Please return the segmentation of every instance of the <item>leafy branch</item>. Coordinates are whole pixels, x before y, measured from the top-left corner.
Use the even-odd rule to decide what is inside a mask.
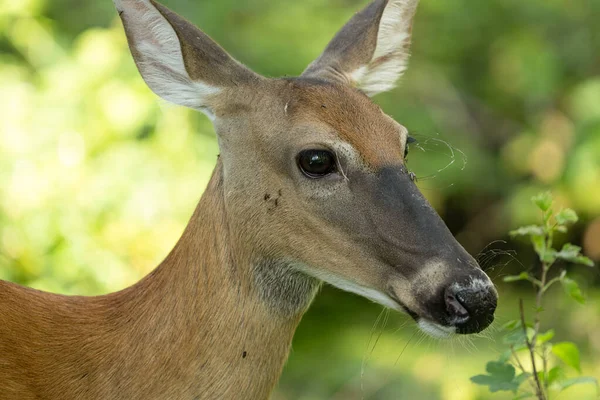
[[[542,215],[542,224],[521,227],[509,233],[514,237],[521,236],[529,238],[541,264],[541,270],[537,277],[525,270],[517,275],[504,277],[504,282],[529,281],[535,293],[535,305],[533,309],[533,324],[527,321],[523,299],[519,299],[519,319],[507,322],[503,327],[508,333],[504,336],[503,343],[509,347],[497,361],[490,361],[486,366],[487,374],[474,376],[470,379],[476,384],[488,386],[490,392],[511,391],[515,394],[514,400],[534,397],[540,400],[548,400],[553,392],[559,392],[573,385],[585,383],[593,383],[599,391],[597,378],[581,376],[566,379],[565,365],[571,367],[581,374],[579,348],[571,342],[550,343],[555,334],[553,329],[544,332],[540,331],[544,296],[554,284],[561,283],[565,293],[579,303],[584,303],[585,299],[576,281],[568,277],[564,268],[555,278],[549,279],[549,271],[560,261],[594,267],[593,261],[581,254],[581,248],[567,242],[559,251],[552,246],[555,232],[566,233],[568,225],[577,222],[578,218],[574,210],[566,208],[555,214],[552,208],[553,198],[547,191],[532,198],[533,203],[538,207]],[[531,365],[530,369],[526,369],[518,355],[519,351],[526,351]],[[550,361],[558,361],[557,365],[549,369]],[[525,382],[529,383],[529,389],[523,388]]]

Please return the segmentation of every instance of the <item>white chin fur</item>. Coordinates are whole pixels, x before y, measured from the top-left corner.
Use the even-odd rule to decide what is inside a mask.
[[[417,324],[421,330],[430,336],[435,338],[442,339],[448,338],[456,333],[456,327],[450,327],[444,326],[422,319],[421,318]]]

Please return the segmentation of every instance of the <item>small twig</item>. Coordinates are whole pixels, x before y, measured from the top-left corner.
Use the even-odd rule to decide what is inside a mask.
[[[523,298],[519,299],[519,304],[520,314],[522,326],[524,332],[526,344],[529,350],[532,365],[532,369],[533,375],[536,385],[535,390],[536,390],[536,394],[539,400],[546,400],[546,399],[541,383],[540,383],[536,365],[533,345],[535,337],[530,341],[527,335],[527,328],[525,320],[525,316],[523,302]]]
[[[537,279],[532,277],[528,277],[527,280],[529,281],[540,288],[544,287],[541,281]]]
[[[563,278],[559,276],[554,278],[549,281],[548,282],[543,288],[543,292],[546,292],[554,283],[558,282]]]
[[[544,380],[544,385],[541,384],[538,376],[534,357],[534,353],[537,343],[537,339],[540,329],[540,314],[542,307],[542,303],[543,295],[548,287],[553,283],[553,281],[547,282],[547,274],[552,265],[550,265],[543,261],[543,257],[539,257],[542,262],[542,274],[536,289],[536,306],[534,314],[534,331],[531,341],[527,338],[526,329],[524,326],[526,339],[529,348],[534,375],[535,380],[537,387],[537,395],[540,400],[546,400],[546,395],[545,394],[547,386],[546,378],[547,368],[547,360],[545,348],[542,349],[543,351],[541,355]],[[553,225],[548,231],[546,239],[546,249],[552,249],[553,233],[554,226]],[[521,298],[520,304],[521,317],[524,325],[524,317],[523,302]]]
[[[542,347],[543,349],[543,354],[542,359],[543,363],[544,383],[544,388],[547,394],[549,386],[548,384],[547,369],[548,364],[547,349],[547,344],[544,343]]]
[[[526,372],[525,368],[523,366],[518,358],[513,345],[511,345],[510,348],[512,355],[514,358],[517,365],[522,372]]]
[[[512,345],[511,344],[510,348],[512,355],[516,363],[518,368],[523,372],[527,372],[526,371],[520,360],[517,355],[517,354],[514,349],[514,346]],[[536,390],[534,382],[531,382],[531,380],[528,380],[528,382],[533,390]]]

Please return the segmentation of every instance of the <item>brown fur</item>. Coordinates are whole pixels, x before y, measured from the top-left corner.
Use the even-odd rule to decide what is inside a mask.
[[[315,83],[310,80],[306,82],[300,81],[291,86],[290,98],[297,99],[289,105],[292,111],[299,109],[301,114],[301,118],[319,120],[327,124],[338,134],[341,139],[354,147],[368,166],[378,168],[387,165],[395,165],[403,163],[403,128],[396,122],[385,114],[380,107],[371,101],[366,95],[351,87],[339,84]],[[376,143],[373,137],[373,132],[377,132]]]
[[[269,311],[248,283],[249,260],[233,255],[229,243],[223,197],[222,170],[220,162],[208,187],[182,238],[169,256],[154,272],[134,286],[117,293],[96,297],[66,297],[23,288],[7,282],[0,282],[0,397],[5,400],[54,399],[66,400],[105,399],[169,399],[266,398],[280,375],[300,314],[282,317]]]

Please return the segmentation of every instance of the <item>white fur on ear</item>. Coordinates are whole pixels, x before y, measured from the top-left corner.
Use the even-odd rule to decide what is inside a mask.
[[[170,102],[202,111],[212,119],[215,118],[205,102],[207,98],[219,92],[219,88],[200,82],[191,79],[186,69],[179,39],[174,29],[161,13],[160,13],[149,0],[113,0],[116,7],[125,25],[133,55],[139,70],[143,78],[152,91],[162,98]]]
[[[395,88],[396,82],[408,66],[410,39],[411,41],[412,20],[417,8],[418,0],[389,0],[380,21],[376,47],[372,60],[367,64],[350,73],[350,77],[357,87],[370,96]]]

